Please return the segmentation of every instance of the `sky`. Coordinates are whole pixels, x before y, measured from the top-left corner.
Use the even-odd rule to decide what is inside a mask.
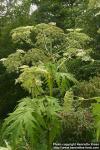
[[[37,8],[37,6],[33,4],[33,5],[30,6],[30,10],[29,14],[31,15]]]
[[[0,3],[0,6],[2,3],[3,7],[4,5],[5,11],[4,10],[2,11],[1,9],[0,14],[0,16],[6,15],[5,14],[7,11],[6,7],[7,8],[6,6],[8,1],[8,4],[10,0],[2,0],[4,1]],[[37,8],[38,7],[34,4],[33,4],[30,6],[30,10],[29,14],[31,15]],[[14,5],[21,5],[22,3],[22,1],[18,0],[16,4]]]

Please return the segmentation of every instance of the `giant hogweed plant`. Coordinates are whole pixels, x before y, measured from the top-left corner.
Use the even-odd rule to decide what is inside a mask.
[[[35,96],[41,95],[41,93],[45,92],[45,94],[47,94],[45,90],[44,92],[44,88],[43,84],[45,84],[45,89],[46,87],[50,90],[47,91],[49,91],[49,95],[52,96],[53,96],[53,92],[54,88],[58,88],[59,91],[62,95],[70,86],[70,82],[73,83],[78,83],[78,82],[74,77],[74,76],[66,71],[67,72],[64,72],[60,71],[60,70],[57,66],[56,64],[48,63],[46,64],[44,64],[37,66],[30,67],[26,66],[22,66],[22,72],[19,77],[16,81],[16,82],[20,82],[22,86],[23,87]]]
[[[54,140],[60,131],[61,125],[61,115],[62,107],[61,107],[59,102],[58,102],[57,98],[53,97],[53,92],[55,87],[57,86],[59,91],[60,93],[61,91],[61,97],[69,87],[69,83],[72,82],[77,83],[77,80],[70,74],[66,72],[60,72],[60,71],[55,64],[50,63],[48,64],[44,64],[37,66],[30,67],[26,66],[22,66],[21,69],[21,73],[19,77],[16,81],[16,83],[20,83],[22,87],[28,91],[31,95],[31,98],[27,97],[19,101],[19,103],[14,112],[10,114],[8,118],[6,118],[4,123],[2,133],[3,131],[3,139],[7,138],[7,139],[10,143],[13,149],[15,149],[15,147],[22,146],[22,149],[24,149],[24,146],[30,149],[40,150],[40,146],[42,150],[51,150],[52,146],[52,144]]]
[[[54,140],[61,130],[60,131],[63,111],[63,106],[69,113],[72,109],[72,97],[69,101],[65,101],[64,94],[67,98],[66,90],[68,90],[73,83],[76,85],[77,81],[72,74],[68,73],[67,69],[62,67],[64,62],[59,63],[58,61],[60,56],[59,53],[64,51],[66,46],[65,41],[66,43],[65,35],[62,30],[61,30],[56,27],[50,26],[50,29],[54,29],[54,33],[49,30],[49,25],[41,24],[38,26],[43,28],[39,30],[37,30],[38,25],[35,29],[32,28],[33,33],[36,37],[34,45],[37,47],[28,51],[29,52],[23,51],[17,51],[17,55],[18,59],[15,60],[16,54],[11,55],[3,62],[8,71],[15,71],[17,70],[20,75],[16,80],[16,84],[20,83],[23,88],[28,91],[32,98],[27,97],[19,101],[19,103],[14,112],[10,114],[5,120],[2,131],[3,133],[3,138],[8,140],[12,147],[12,149],[18,149],[41,150],[52,150],[52,144]],[[25,32],[25,40],[19,36],[21,36],[20,34],[14,34],[15,30],[12,33],[13,38],[15,41],[15,43],[20,45],[21,49],[25,41],[25,45],[27,41],[26,37],[31,38],[32,34],[29,26],[28,37]],[[63,42],[64,47],[60,50],[63,45],[58,45],[62,43]],[[16,62],[15,66],[12,62]],[[59,36],[61,39],[57,40]],[[57,35],[56,32],[60,32]],[[17,35],[21,38],[19,38],[15,35]],[[42,36],[44,38],[38,38]],[[56,48],[57,51],[53,50]],[[22,34],[23,36],[23,31]],[[55,93],[56,90],[56,95]],[[64,100],[64,105],[63,103]]]
[[[66,32],[65,34],[63,30],[53,25],[41,23],[33,27],[33,26],[22,27],[12,30],[11,34],[12,38],[12,42],[16,45],[18,50],[14,53],[8,56],[8,58],[3,61],[4,66],[6,67],[8,71],[17,71],[15,70],[19,68],[18,67],[24,64],[31,65],[36,65],[38,62],[38,64],[41,62],[46,63],[50,61],[54,62],[52,63],[57,63],[60,59],[61,63],[63,60],[69,61],[69,59],[77,58],[82,60],[83,61],[92,61],[90,55],[92,48],[90,48],[90,42],[94,39],[92,39],[87,35],[80,30],[76,30],[70,29],[67,34]],[[30,44],[30,48],[29,46]]]
[[[61,110],[61,108],[56,98],[46,96],[44,97],[38,98],[34,98],[32,99],[28,97],[21,100],[16,109],[5,121],[4,125],[3,126],[3,136],[5,139],[5,136],[10,143],[12,147],[12,149],[18,148],[19,149],[18,147],[22,147],[22,149],[31,149],[40,150],[38,149],[45,150],[51,150],[53,139],[54,141],[55,136],[59,133],[60,129],[60,120],[59,113]]]

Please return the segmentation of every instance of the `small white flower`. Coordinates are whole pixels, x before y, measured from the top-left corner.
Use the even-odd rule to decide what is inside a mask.
[[[23,68],[28,68],[28,66],[27,65],[23,65],[18,68],[25,69]]]
[[[25,53],[24,50],[18,49],[17,52],[24,53]]]
[[[80,57],[85,55],[87,53],[83,52],[77,52],[79,53],[75,56],[79,56]]]
[[[56,26],[56,22],[51,22],[48,24]]]
[[[5,58],[1,58],[3,59],[0,59],[1,62],[3,62],[7,59]]]

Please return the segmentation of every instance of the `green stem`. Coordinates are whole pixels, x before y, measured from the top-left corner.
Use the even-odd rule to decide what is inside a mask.
[[[47,150],[51,150],[51,143],[50,136],[50,132],[48,128],[48,133],[47,138],[48,136],[47,141]]]
[[[49,84],[50,96],[53,96],[53,83],[52,78],[49,78]]]

